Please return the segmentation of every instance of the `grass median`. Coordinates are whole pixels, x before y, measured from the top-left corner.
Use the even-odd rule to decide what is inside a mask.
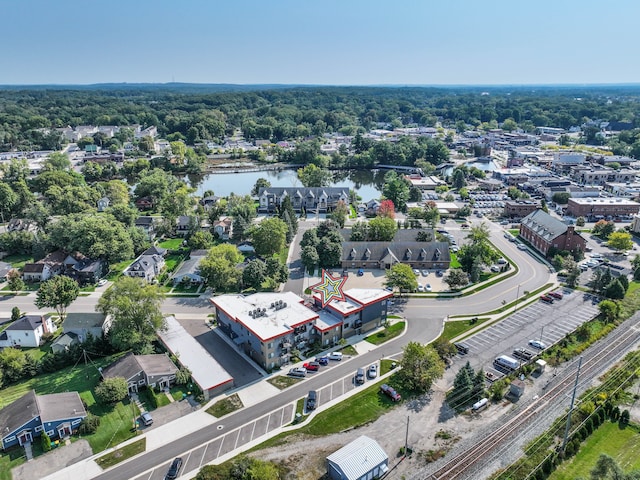
[[[145,451],[146,449],[146,439],[143,438],[139,440],[118,449],[97,459],[96,462],[101,468],[105,469]]]

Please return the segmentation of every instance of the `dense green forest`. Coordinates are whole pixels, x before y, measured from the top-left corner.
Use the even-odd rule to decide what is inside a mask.
[[[499,125],[509,118],[525,131],[531,131],[536,126],[568,127],[581,124],[590,119],[631,122],[635,128],[640,126],[640,87],[518,87],[454,88],[312,87],[283,87],[252,91],[207,91],[206,87],[197,88],[186,86],[163,87],[119,85],[76,88],[4,88],[0,90],[0,151],[31,149],[55,149],[61,145],[62,139],[55,130],[48,134],[43,129],[82,125],[157,125],[160,135],[192,144],[202,140],[218,141],[240,127],[247,139],[269,139],[273,141],[306,138],[330,132],[352,134],[374,128],[382,122],[396,127],[412,125],[433,126],[437,123],[461,128],[466,126]]]

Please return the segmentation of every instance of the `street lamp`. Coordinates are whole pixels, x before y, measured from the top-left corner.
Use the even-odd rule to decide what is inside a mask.
[[[517,312],[519,297],[519,292],[521,284],[520,286],[520,283],[517,287],[517,292],[516,296],[515,305],[514,313]]]
[[[543,333],[544,329],[544,326],[542,326],[541,331],[540,338],[540,342],[542,342]]]

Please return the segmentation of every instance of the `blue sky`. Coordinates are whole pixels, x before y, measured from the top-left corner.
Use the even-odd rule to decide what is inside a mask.
[[[115,0],[104,2],[69,0],[0,0],[0,84],[84,84],[106,82],[182,82],[255,84],[259,83],[357,85],[388,84],[497,84],[640,83],[639,38],[636,32],[640,9],[638,0],[597,1],[591,0],[396,0]]]

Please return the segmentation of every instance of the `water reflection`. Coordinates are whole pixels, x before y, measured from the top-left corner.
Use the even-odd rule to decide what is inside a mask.
[[[265,178],[275,187],[302,187],[302,183],[298,180],[296,170],[274,170],[227,173],[212,173],[204,175],[188,175],[184,179],[201,194],[205,191],[211,190],[218,196],[227,196],[233,193],[240,195],[250,194],[251,190],[259,178]],[[344,187],[355,190],[362,199],[366,201],[380,197],[385,171],[379,170],[339,170],[333,172],[334,180],[331,186]]]

